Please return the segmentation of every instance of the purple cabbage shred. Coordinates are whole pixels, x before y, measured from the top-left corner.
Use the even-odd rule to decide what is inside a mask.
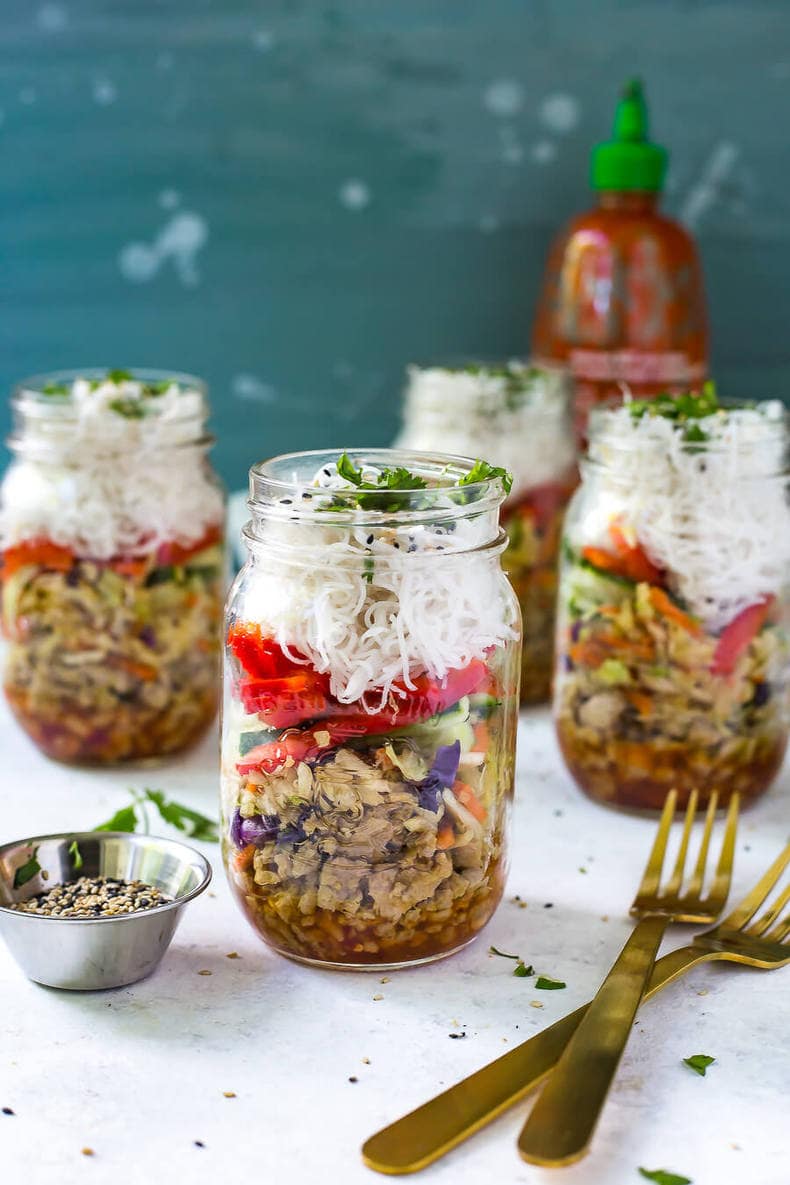
[[[261,846],[268,841],[277,838],[279,824],[276,817],[257,815],[247,818],[242,817],[240,812],[237,808],[232,821],[230,831],[231,840],[236,847],[241,849],[251,844]]]
[[[440,746],[436,751],[431,769],[424,779],[417,784],[419,804],[423,809],[436,813],[440,803],[443,789],[451,788],[455,781],[460,761],[460,741],[456,740],[452,745]]]

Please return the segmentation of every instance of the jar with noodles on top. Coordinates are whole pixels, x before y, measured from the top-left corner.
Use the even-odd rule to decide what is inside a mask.
[[[566,518],[559,603],[555,713],[559,740],[568,768],[584,791],[601,802],[627,807],[660,809],[672,787],[685,799],[695,789],[704,802],[715,790],[723,803],[736,791],[747,801],[765,792],[781,766],[788,738],[788,581],[790,577],[790,513],[788,509],[787,413],[778,400],[742,406],[720,405],[710,385],[702,394],[668,395],[592,412],[589,455],[582,464],[583,478]]]
[[[249,556],[230,594],[227,610],[222,756],[223,853],[232,889],[253,926],[275,950],[303,962],[342,968],[390,968],[436,959],[461,948],[480,932],[501,899],[506,871],[509,807],[513,790],[519,666],[519,610],[499,561],[506,542],[497,520],[508,476],[484,463],[396,450],[291,454],[253,467],[250,476],[250,521],[244,531]]]
[[[483,456],[512,473],[513,487],[503,506],[501,519],[509,539],[502,563],[517,593],[523,620],[521,703],[534,705],[549,699],[554,660],[554,627],[561,525],[566,505],[577,483],[576,449],[573,436],[568,375],[562,368],[538,367],[514,361],[504,365],[471,364],[455,368],[435,366],[410,368],[399,445],[406,448]]]
[[[0,570],[4,647],[3,686],[13,714],[42,752],[61,761],[99,765],[160,757],[177,752],[198,738],[212,720],[217,707],[221,613],[225,582],[223,551],[223,493],[206,457],[213,439],[206,431],[207,404],[204,384],[191,376],[161,371],[87,371],[44,375],[21,383],[12,397],[14,427],[8,443],[14,457],[0,488]]]

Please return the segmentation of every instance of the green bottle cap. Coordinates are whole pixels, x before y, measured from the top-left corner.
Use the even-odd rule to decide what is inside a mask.
[[[648,140],[648,113],[641,81],[636,79],[626,84],[616,109],[612,139],[598,144],[593,149],[591,159],[591,183],[595,190],[625,191],[634,190],[653,192],[661,190],[668,161],[667,150]]]

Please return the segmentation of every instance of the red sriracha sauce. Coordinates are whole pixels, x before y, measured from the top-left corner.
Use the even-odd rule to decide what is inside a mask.
[[[537,363],[568,365],[575,383],[575,423],[581,440],[590,410],[597,403],[622,396],[624,386],[640,399],[666,391],[700,389],[708,374],[707,320],[702,272],[694,241],[685,229],[659,212],[658,203],[668,160],[667,150],[648,140],[648,115],[640,81],[628,83],[617,107],[612,140],[597,145],[592,153],[591,182],[599,196],[597,207],[571,220],[551,249],[532,335],[533,354]]]

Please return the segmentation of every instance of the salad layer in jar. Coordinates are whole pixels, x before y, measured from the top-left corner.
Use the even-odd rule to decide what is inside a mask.
[[[625,806],[659,808],[673,786],[684,798],[695,788],[704,800],[716,789],[724,802],[735,791],[748,800],[766,790],[781,765],[788,736],[788,678],[787,587],[790,570],[790,525],[787,499],[785,411],[777,401],[746,407],[721,407],[711,386],[701,395],[664,396],[594,413],[589,461],[584,465],[584,481],[568,513],[561,584],[555,710],[559,739],[566,762],[580,786],[596,799]]]
[[[3,481],[0,519],[4,688],[14,716],[45,754],[64,761],[101,764],[163,756],[180,750],[197,738],[214,716],[217,707],[221,616],[225,577],[223,554],[223,496],[207,465],[206,402],[201,383],[186,376],[113,371],[106,374],[60,375],[23,384],[13,400],[17,428],[9,443],[16,456]]]
[[[523,625],[521,703],[536,704],[549,698],[554,661],[554,635],[559,545],[565,508],[577,482],[576,453],[570,414],[568,373],[559,368],[538,367],[515,361],[502,365],[471,364],[461,367],[410,367],[404,410],[404,424],[398,443],[405,448],[482,455],[506,469],[513,477],[512,489],[503,506],[501,519],[509,538],[503,564],[520,602]]]
[[[505,476],[487,466],[375,449],[353,460],[344,454],[299,454],[256,467],[251,473],[253,519],[245,534],[251,557],[235,582],[228,608],[222,774],[224,854],[230,882],[254,927],[280,952],[303,961],[346,967],[396,966],[446,955],[472,940],[492,915],[504,888],[508,807],[512,793],[518,686],[518,607],[499,563],[504,540],[496,524]]]

